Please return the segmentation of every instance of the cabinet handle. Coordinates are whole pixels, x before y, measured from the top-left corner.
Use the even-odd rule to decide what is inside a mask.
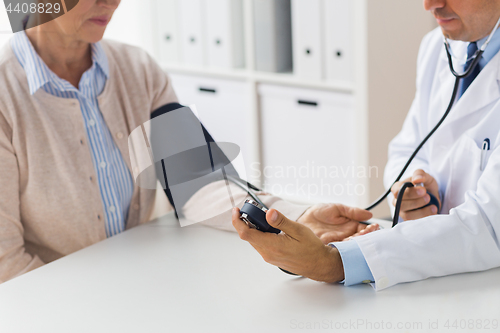
[[[296,102],[301,105],[305,105],[317,107],[318,105],[318,103],[313,101],[299,100]]]
[[[203,92],[212,93],[214,94],[217,93],[216,89],[207,88],[201,87],[199,87],[199,91]]]

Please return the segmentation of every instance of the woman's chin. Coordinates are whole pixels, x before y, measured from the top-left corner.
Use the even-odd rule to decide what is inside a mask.
[[[81,39],[89,43],[96,43],[103,39],[103,37],[105,29],[100,30],[102,31],[89,31],[84,33],[82,37],[84,37]]]

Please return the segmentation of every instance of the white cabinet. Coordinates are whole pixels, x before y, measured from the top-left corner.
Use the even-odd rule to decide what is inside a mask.
[[[171,75],[172,82],[180,103],[187,106],[195,105],[199,118],[208,131],[217,142],[229,142],[237,144],[241,149],[243,161],[239,159],[234,163],[241,177],[251,179],[251,168],[258,168],[258,165],[253,165],[257,147],[254,143],[256,134],[251,132],[250,120],[251,114],[249,104],[249,96],[247,93],[247,84],[241,81],[216,79],[186,75]]]
[[[400,128],[407,109],[414,97],[415,65],[420,42],[425,33],[436,27],[435,22],[418,1],[384,0],[123,0],[106,31],[106,36],[155,51],[163,69],[173,75],[175,88],[183,104],[196,104],[202,119],[216,139],[237,143],[243,150],[248,177],[251,182],[294,186],[295,200],[303,199],[352,202],[365,207],[383,191],[382,177],[386,159],[387,145]],[[262,168],[275,165],[310,168],[311,188],[303,188],[309,183],[300,176],[283,176],[263,177]],[[241,65],[241,58],[235,51],[236,42],[244,43],[244,68],[233,69]],[[348,195],[356,189],[366,186],[367,191],[362,200]],[[338,167],[325,177],[319,167]],[[383,52],[385,45],[398,45],[397,52]],[[238,6],[243,3],[243,18],[238,22]],[[354,170],[365,165],[371,172],[363,179],[366,170]],[[322,189],[314,189],[322,182],[329,181]],[[241,27],[244,37],[235,41]],[[280,193],[293,188],[289,186]],[[292,23],[292,2],[294,10]]]
[[[263,84],[259,87],[261,115],[263,168],[264,189],[282,197],[299,199],[310,202],[341,202],[353,205],[358,204],[366,194],[366,190],[359,178],[361,169],[357,162],[354,98],[350,94],[284,87]]]
[[[243,10],[243,0],[210,0],[206,2],[207,34],[208,65],[211,67],[224,68],[228,69],[233,68],[239,68],[244,66],[244,51]]]

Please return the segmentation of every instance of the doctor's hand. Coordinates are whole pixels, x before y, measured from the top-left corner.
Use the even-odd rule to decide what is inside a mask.
[[[344,275],[343,266],[340,255],[337,249],[324,244],[309,228],[299,223],[291,221],[282,214],[273,209],[269,210],[266,215],[267,222],[273,227],[282,230],[281,234],[265,233],[249,227],[240,218],[240,213],[238,208],[234,208],[232,214],[232,222],[238,233],[241,239],[247,241],[258,251],[265,261],[288,271],[314,280],[326,282],[334,282],[344,280]]]
[[[341,241],[349,237],[356,235],[361,235],[380,229],[376,223],[368,226],[357,221],[367,221],[372,217],[372,213],[363,209],[351,207],[339,204],[319,204],[309,208],[297,221],[311,229],[318,238],[325,244],[336,241]]]
[[[412,177],[394,184],[391,190],[394,196],[393,204],[395,207],[398,194],[400,189],[405,182],[411,182],[415,185],[423,183],[424,187],[417,186],[410,188],[406,188],[401,205],[400,216],[403,220],[414,220],[437,214],[439,207],[432,205],[422,208],[430,202],[430,197],[427,191],[434,195],[439,202],[439,206],[441,206],[438,184],[434,178],[423,170],[420,169],[415,171]]]

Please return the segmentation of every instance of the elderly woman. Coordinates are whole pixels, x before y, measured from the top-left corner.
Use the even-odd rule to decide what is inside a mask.
[[[100,40],[120,0],[80,0],[77,6],[66,14],[52,21],[16,34],[0,54],[0,283],[149,220],[156,192],[136,187],[132,176],[127,137],[134,129],[149,120],[153,111],[165,105],[175,103],[177,99],[167,75],[161,69],[144,51],[132,46]],[[340,214],[338,205],[308,209],[301,219],[320,236],[332,231],[338,239],[363,229],[358,223],[349,219],[363,220],[370,217],[370,213],[354,210]],[[268,195],[267,203],[277,206],[295,221],[305,210]],[[226,222],[230,225],[229,215]]]

